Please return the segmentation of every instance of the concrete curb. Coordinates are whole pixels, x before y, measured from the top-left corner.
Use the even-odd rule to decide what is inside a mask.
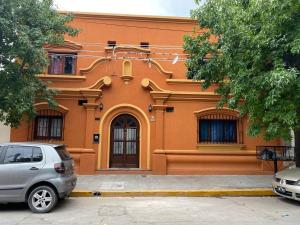
[[[233,196],[246,196],[250,197],[271,196],[275,196],[271,188],[255,188],[251,189],[226,189],[194,190],[152,190],[130,191],[97,191],[75,190],[69,195],[72,197],[173,197],[210,197]]]

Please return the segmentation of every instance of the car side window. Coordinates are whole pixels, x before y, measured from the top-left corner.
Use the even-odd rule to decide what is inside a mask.
[[[6,154],[4,159],[4,163],[6,164],[11,163],[27,163],[32,161],[33,149],[32,147],[28,146],[9,146],[7,149]]]
[[[35,162],[39,162],[43,160],[43,155],[41,149],[38,147],[34,147],[33,150],[32,157],[32,161]]]

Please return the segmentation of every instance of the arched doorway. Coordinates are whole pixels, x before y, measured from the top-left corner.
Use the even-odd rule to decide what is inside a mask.
[[[110,160],[109,164],[110,168],[139,168],[139,144],[140,146],[139,139],[139,123],[136,118],[131,115],[127,114],[123,114],[118,116],[113,120],[111,124],[110,146]]]

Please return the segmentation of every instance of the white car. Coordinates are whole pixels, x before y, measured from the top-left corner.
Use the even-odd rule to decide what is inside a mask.
[[[300,201],[300,168],[289,168],[276,173],[272,182],[273,192],[280,196],[295,200]]]

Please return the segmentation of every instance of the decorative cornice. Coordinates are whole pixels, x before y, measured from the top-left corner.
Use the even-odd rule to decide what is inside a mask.
[[[213,92],[185,92],[175,91],[165,90],[159,87],[156,83],[149,79],[145,78],[146,79],[143,79],[141,83],[142,87],[143,87],[149,90],[151,95],[154,99],[162,99],[170,101],[190,101],[195,100],[214,101],[218,101],[220,97],[216,94]]]
[[[102,57],[98,59],[93,62],[89,67],[82,69],[80,69],[80,74],[83,74],[88,73],[94,70],[98,64],[102,63],[103,62],[110,61],[111,59],[112,58]]]
[[[170,92],[163,92],[155,91],[151,91],[150,94],[151,95],[153,99],[158,100],[164,100],[164,101],[168,99],[169,99],[169,98],[171,94]]]
[[[110,77],[106,76],[96,82],[96,83],[89,87],[85,88],[57,88],[53,87],[52,89],[58,92],[57,93],[55,96],[57,98],[82,98],[98,98],[101,96],[102,92],[102,90],[101,90],[104,86],[108,87],[111,85],[112,81]]]
[[[39,75],[36,76],[36,77],[43,80],[52,81],[82,81],[86,79],[86,76],[70,75],[54,75],[44,74],[46,75],[41,74]]]
[[[141,84],[143,88],[148,89],[151,91],[155,91],[168,92],[168,91],[161,88],[153,81],[147,78],[144,78],[141,82]]]
[[[146,63],[150,63],[154,65],[161,73],[167,75],[169,79],[172,78],[173,74],[173,72],[169,71],[167,71],[156,61],[152,59],[149,59],[144,61]]]
[[[100,89],[105,86],[107,87],[111,86],[112,82],[111,78],[107,76],[106,76],[102,78],[97,81],[96,83],[89,87],[89,89]]]
[[[46,102],[42,102],[34,104],[36,110],[49,109],[49,104]],[[53,109],[60,112],[64,114],[66,114],[69,110],[68,108],[59,104],[60,105],[58,105],[54,108]]]
[[[211,101],[215,102],[220,100],[220,96],[212,92],[182,92],[172,91],[168,100],[171,101],[191,101],[198,100],[207,101]]]
[[[57,48],[65,48],[73,50],[78,50],[82,49],[82,45],[79,44],[69,40],[65,40],[63,44],[59,45],[46,45],[45,48],[50,48],[47,50],[51,51],[52,48],[56,49]]]
[[[98,98],[101,96],[102,90],[96,89],[91,89],[81,88],[77,89],[67,88],[53,88],[53,90],[55,90],[58,92],[56,96],[54,97],[63,98],[84,98]]]

